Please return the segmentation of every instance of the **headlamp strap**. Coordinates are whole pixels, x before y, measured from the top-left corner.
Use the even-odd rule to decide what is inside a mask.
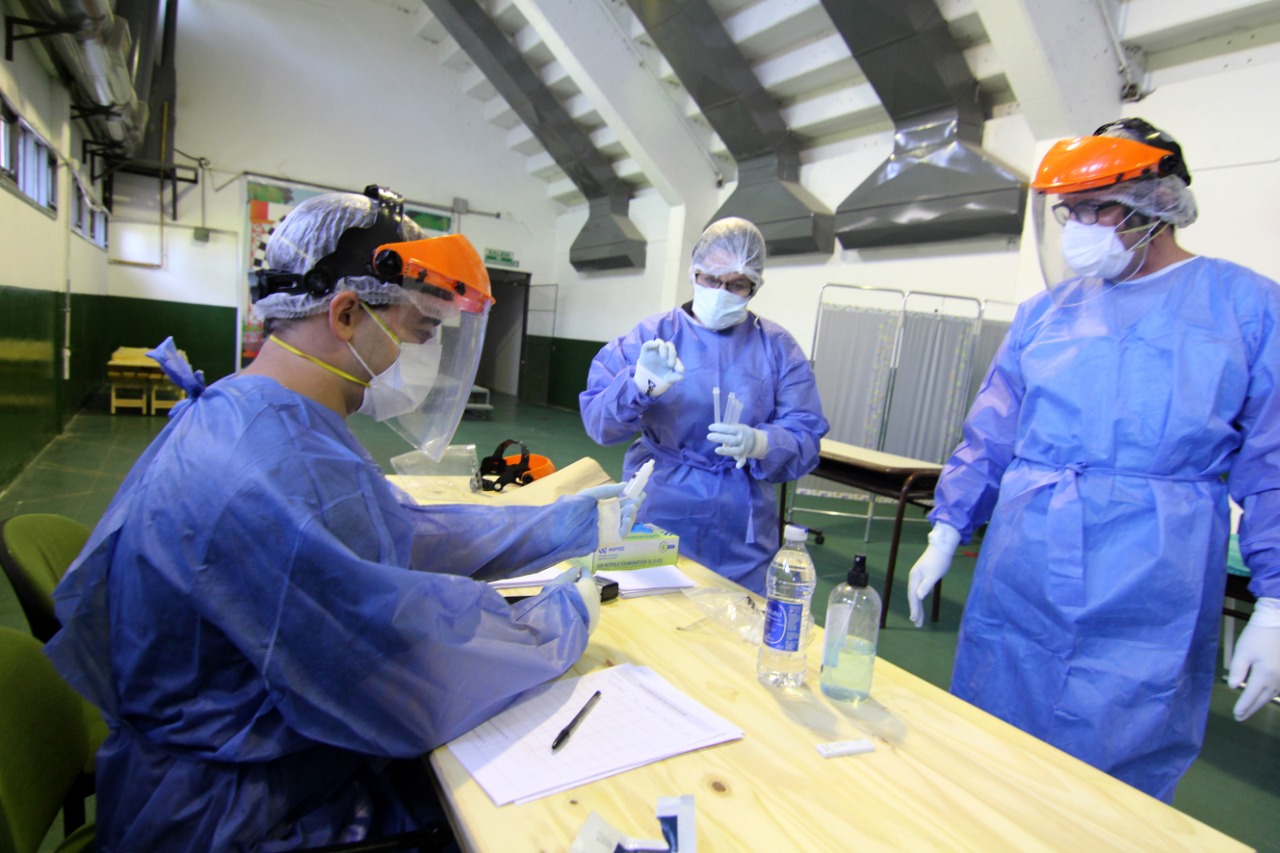
[[[527,484],[534,479],[529,473],[530,461],[528,448],[524,442],[510,439],[501,443],[492,455],[481,460],[479,464],[479,473],[483,490],[501,492],[509,483]],[[521,451],[518,463],[508,463],[503,456],[503,450],[514,444],[519,444]],[[496,478],[489,480],[486,475]]]

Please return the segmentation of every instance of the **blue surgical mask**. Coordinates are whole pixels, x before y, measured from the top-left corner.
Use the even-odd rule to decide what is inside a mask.
[[[709,329],[718,330],[726,329],[743,321],[746,317],[749,298],[733,294],[722,288],[711,288],[695,285],[693,296],[693,313],[700,323]]]

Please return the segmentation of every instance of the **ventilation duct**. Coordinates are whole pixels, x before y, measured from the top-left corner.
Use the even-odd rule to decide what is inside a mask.
[[[822,0],[823,5],[895,124],[894,153],[836,209],[835,232],[844,249],[916,244],[995,234],[1013,236],[1021,234],[1026,196],[1026,181],[981,150],[983,115],[976,83],[933,0]]]
[[[148,110],[135,93],[129,67],[133,46],[127,21],[114,15],[108,0],[22,0],[29,19],[57,31],[42,37],[51,59],[70,85],[78,116],[87,122],[92,137],[124,158],[130,157],[140,144],[147,122]]]
[[[570,249],[570,263],[579,271],[643,267],[645,258],[645,241],[635,225],[626,217],[632,188],[615,174],[613,167],[475,0],[424,0],[425,4],[526,125],[546,151],[588,200],[590,210],[586,225]]]
[[[627,0],[631,8],[738,164],[738,187],[713,218],[737,216],[751,220],[761,229],[770,255],[829,253],[834,249],[832,213],[798,183],[799,165],[798,147],[780,111],[706,0],[685,0],[677,3]]]
[[[624,195],[590,199],[588,220],[570,248],[570,260],[577,270],[599,270],[629,268],[643,268],[645,263],[645,240],[627,216],[629,199]]]

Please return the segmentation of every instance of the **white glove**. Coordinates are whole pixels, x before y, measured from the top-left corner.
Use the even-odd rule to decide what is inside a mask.
[[[593,575],[579,566],[575,566],[562,573],[551,582],[550,586],[563,586],[570,585],[575,588],[587,611],[588,617],[587,622],[588,636],[592,633],[598,625],[600,610],[600,592]]]
[[[1247,680],[1247,684],[1233,711],[1236,720],[1243,721],[1280,693],[1280,598],[1263,598],[1257,600],[1251,617],[1236,642],[1229,669],[1228,683],[1231,688],[1239,688]]]
[[[637,517],[638,509],[647,494],[643,491],[630,495],[621,495],[627,484],[605,484],[580,490],[577,495],[594,499],[597,503],[600,540],[599,547],[611,544],[616,544],[629,535]]]
[[[587,630],[589,636],[595,631],[599,623],[601,602],[600,588],[593,575],[588,572],[583,572],[581,577],[576,581],[574,585],[588,612]]]
[[[712,423],[709,428],[708,440],[722,445],[714,450],[717,455],[730,456],[737,459],[737,468],[742,468],[748,458],[761,459],[767,455],[769,447],[768,435],[762,430],[740,424]]]
[[[673,343],[658,339],[653,339],[642,344],[635,371],[634,380],[639,390],[647,396],[657,397],[664,393],[674,384],[684,378],[684,367],[677,354]]]
[[[948,571],[955,552],[960,542],[960,533],[949,525],[939,523],[934,525],[928,537],[928,547],[910,570],[907,589],[911,621],[918,627],[922,627],[924,619],[922,601],[932,590],[937,583]]]

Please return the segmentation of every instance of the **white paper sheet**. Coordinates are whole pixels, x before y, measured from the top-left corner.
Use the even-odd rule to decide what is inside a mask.
[[[623,664],[573,679],[558,680],[525,693],[514,705],[447,745],[454,755],[499,807],[511,802],[522,803],[688,751],[740,738],[742,731],[675,688],[650,669]],[[552,741],[597,689],[602,697],[558,752],[551,751]]]
[[[694,582],[674,565],[662,565],[648,568],[619,570],[608,570],[597,572],[597,576],[616,581],[619,585],[619,595],[624,598],[672,592],[696,586]]]

